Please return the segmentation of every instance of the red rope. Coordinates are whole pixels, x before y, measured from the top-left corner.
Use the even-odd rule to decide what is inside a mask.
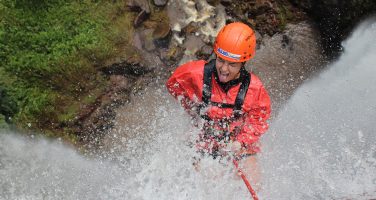
[[[253,189],[250,183],[242,171],[238,166],[238,163],[234,158],[233,162],[239,174],[243,180],[248,189],[252,196],[254,200],[258,200],[258,198],[255,191]]]

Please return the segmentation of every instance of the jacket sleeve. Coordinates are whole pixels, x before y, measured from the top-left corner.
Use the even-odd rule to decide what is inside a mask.
[[[178,67],[171,76],[166,83],[166,86],[169,92],[174,98],[178,100],[186,111],[191,115],[193,115],[193,112],[196,107],[197,101],[198,101],[196,84],[193,79],[195,79],[194,78],[191,72],[193,70],[191,69],[195,67],[193,63],[188,63]]]
[[[271,105],[270,98],[265,88],[261,85],[259,89],[258,96],[254,99],[254,103],[252,103],[249,112],[245,114],[244,118],[237,135],[236,140],[240,142],[248,151],[254,153],[259,152],[259,147],[257,146],[257,142],[262,134],[266,132],[269,126],[267,120],[269,119],[271,110]]]

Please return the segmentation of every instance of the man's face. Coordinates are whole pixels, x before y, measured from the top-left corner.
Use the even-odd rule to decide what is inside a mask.
[[[242,63],[238,62],[230,62],[223,59],[219,57],[217,57],[216,60],[216,67],[219,79],[220,82],[225,83],[232,80],[239,78],[240,74],[240,70],[242,66]]]

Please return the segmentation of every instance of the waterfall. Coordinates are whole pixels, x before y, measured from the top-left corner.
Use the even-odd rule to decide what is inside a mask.
[[[161,82],[148,87],[133,98],[133,105],[122,111],[122,116],[117,116],[118,129],[113,130],[105,139],[104,158],[89,158],[80,154],[60,141],[36,137],[32,138],[4,132],[0,134],[0,199],[140,199],[249,199],[250,196],[244,184],[235,172],[233,166],[225,161],[221,162],[211,159],[202,159],[198,171],[192,165],[196,152],[187,144],[198,131],[190,124],[189,119],[177,103],[169,95]],[[361,24],[343,44],[344,50],[343,54],[323,71],[298,88],[294,94],[271,124],[270,130],[262,138],[262,152],[257,156],[261,170],[261,175],[259,195],[260,199],[366,199],[376,198],[376,136],[375,132],[376,106],[376,19],[371,19]]]

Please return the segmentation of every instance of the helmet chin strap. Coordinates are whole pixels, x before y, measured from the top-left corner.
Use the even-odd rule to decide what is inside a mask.
[[[207,58],[206,62],[208,62],[213,59],[215,59],[217,58],[217,56],[214,52],[214,49],[212,49],[212,50],[209,57]],[[213,58],[213,54],[215,57]]]

